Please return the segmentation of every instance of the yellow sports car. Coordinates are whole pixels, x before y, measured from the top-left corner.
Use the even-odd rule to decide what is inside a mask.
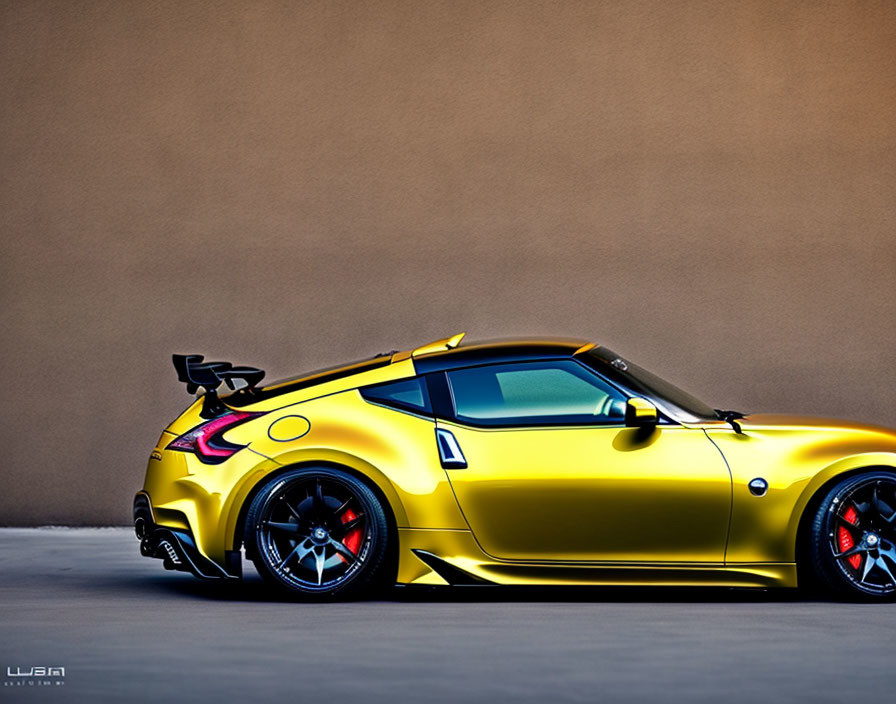
[[[304,599],[365,594],[378,585],[709,585],[739,587],[794,587],[809,580],[848,598],[888,599],[896,593],[896,431],[848,422],[716,410],[608,349],[577,339],[519,340],[463,344],[460,333],[448,339],[263,386],[261,369],[204,361],[200,355],[174,355],[178,376],[199,398],[163,432],[149,460],[144,487],[135,497],[134,518],[142,553],[203,578],[240,578],[243,551],[266,581]]]

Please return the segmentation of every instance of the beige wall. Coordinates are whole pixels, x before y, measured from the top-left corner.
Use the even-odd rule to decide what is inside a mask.
[[[846,416],[896,426],[896,2],[880,2],[348,2],[12,2],[0,3],[0,235],[2,239],[2,446],[0,523],[124,523],[158,431],[189,401],[169,362],[172,351],[196,352],[267,368],[270,378],[468,330],[473,337],[558,333],[600,340],[722,407]]]

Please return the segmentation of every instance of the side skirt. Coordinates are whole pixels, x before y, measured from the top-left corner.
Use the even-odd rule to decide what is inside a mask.
[[[798,585],[796,563],[705,563],[699,564],[677,563],[606,563],[516,562],[497,560],[483,552],[469,530],[414,529],[399,528],[400,556],[396,582],[400,584],[431,585],[506,585],[683,586],[689,587],[708,586],[753,588],[794,588]]]

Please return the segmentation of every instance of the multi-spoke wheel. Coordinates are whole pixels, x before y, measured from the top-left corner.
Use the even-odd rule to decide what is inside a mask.
[[[363,483],[349,474],[331,468],[302,468],[279,476],[260,491],[253,501],[247,514],[247,538],[257,570],[266,579],[297,594],[310,598],[355,593],[371,584],[383,562],[387,547],[388,531],[384,511],[373,492]]]
[[[837,484],[822,501],[812,526],[810,552],[815,570],[822,583],[836,591],[866,598],[893,598],[896,594],[896,475],[888,472],[875,472],[851,477]]]

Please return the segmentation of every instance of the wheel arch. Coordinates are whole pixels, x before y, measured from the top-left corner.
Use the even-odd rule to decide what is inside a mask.
[[[798,583],[812,582],[811,571],[807,563],[808,545],[807,536],[816,511],[824,498],[834,485],[847,478],[868,472],[885,471],[896,473],[896,462],[889,458],[870,462],[868,457],[859,456],[838,461],[816,475],[816,481],[811,482],[802,493],[791,521],[796,523],[795,534],[794,553],[798,571]]]
[[[244,497],[230,509],[234,519],[228,541],[232,550],[239,550],[244,542],[246,517],[251,503],[261,490],[271,481],[293,470],[309,467],[316,467],[340,470],[356,478],[370,488],[383,506],[390,532],[390,539],[397,541],[398,526],[406,523],[406,514],[398,494],[387,478],[380,472],[371,467],[371,471],[363,471],[354,465],[329,458],[319,459],[309,457],[296,460],[282,465],[257,477],[240,491]]]

